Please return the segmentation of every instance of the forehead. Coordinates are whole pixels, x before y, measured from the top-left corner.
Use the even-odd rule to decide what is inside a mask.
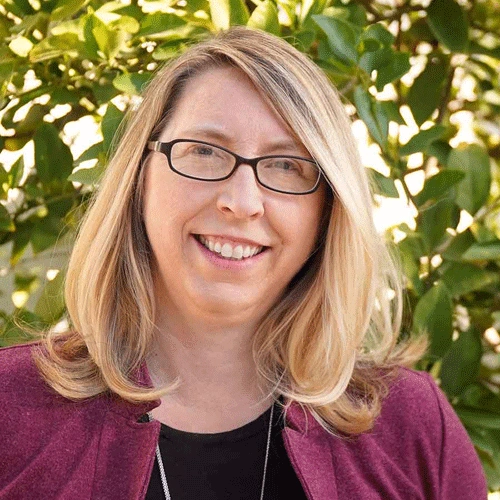
[[[304,149],[299,140],[284,120],[270,105],[250,80],[241,70],[231,67],[219,67],[206,70],[188,80],[176,104],[171,117],[161,135],[161,140],[170,140],[181,137],[188,138],[223,139],[227,145],[244,143],[253,144],[274,143],[288,144],[291,148]]]

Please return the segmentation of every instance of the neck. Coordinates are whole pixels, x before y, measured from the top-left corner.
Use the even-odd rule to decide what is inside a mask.
[[[216,325],[205,321],[181,321],[177,315],[171,315],[168,321],[160,318],[157,324],[158,328],[154,347],[148,361],[148,367],[155,386],[161,386],[179,379],[178,388],[162,398],[160,406],[153,411],[153,416],[158,420],[175,428],[192,432],[221,432],[239,427],[252,420],[265,411],[271,405],[272,400],[259,382],[252,354],[252,341],[256,325]],[[173,321],[172,317],[177,317],[177,321]]]

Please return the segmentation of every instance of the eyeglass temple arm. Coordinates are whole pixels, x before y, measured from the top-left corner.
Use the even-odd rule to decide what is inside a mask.
[[[148,141],[147,144],[148,149],[159,152],[161,152],[161,146],[162,146],[161,142],[157,141]]]

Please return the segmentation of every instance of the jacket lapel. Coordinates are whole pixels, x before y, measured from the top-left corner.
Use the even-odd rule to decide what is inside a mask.
[[[288,456],[309,500],[338,500],[335,472],[329,440],[325,438],[325,431],[309,412],[305,410],[298,404],[292,402],[286,414],[286,426],[283,432],[283,439]]]

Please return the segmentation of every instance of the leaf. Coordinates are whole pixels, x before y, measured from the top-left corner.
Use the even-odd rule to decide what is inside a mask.
[[[11,266],[14,266],[19,260],[24,252],[30,241],[33,231],[33,225],[30,221],[22,223],[17,223],[17,227],[15,232],[13,234],[13,244],[11,253],[10,262]]]
[[[438,357],[442,357],[448,350],[452,343],[452,336],[453,330],[452,321],[453,311],[451,297],[446,287],[443,282],[439,281],[421,297],[415,308],[413,319],[413,324],[412,331],[418,334],[425,332],[429,335],[430,343],[430,353]]]
[[[59,136],[59,132],[54,125],[47,123],[43,123],[38,129],[33,137],[35,149],[35,166],[39,177],[42,183],[50,183],[53,179],[58,179],[62,181],[66,180],[73,167],[73,158],[69,147],[63,142]]]
[[[0,161],[0,189],[8,189],[10,186],[10,172],[7,172],[2,163]],[[11,165],[11,169],[12,171],[12,167]],[[1,140],[0,143],[1,145]]]
[[[52,22],[58,22],[64,19],[72,16],[85,6],[91,0],[59,0],[56,5],[56,7],[52,10],[50,18]]]
[[[129,95],[139,95],[143,92],[146,85],[152,77],[151,73],[147,72],[140,73],[122,74],[115,77],[113,81],[113,85],[119,90]]]
[[[279,21],[277,8],[274,2],[270,0],[265,0],[257,6],[251,15],[247,23],[247,26],[265,31],[279,36],[281,34],[281,30]]]
[[[406,52],[396,52],[388,62],[388,63],[377,69],[376,86],[378,91],[382,91],[385,85],[399,79],[407,73],[411,69],[410,58],[410,54]]]
[[[103,118],[101,125],[101,129],[103,137],[103,150],[109,153],[115,135],[123,118],[124,115],[114,104],[110,103]]]
[[[391,60],[393,56],[393,51],[387,47],[383,47],[376,50],[365,50],[361,55],[359,59],[359,65],[369,76],[375,70],[379,69],[388,64]]]
[[[450,153],[452,149],[448,142],[444,140],[438,140],[431,143],[427,146],[425,151],[428,155],[436,157],[439,163],[443,166],[447,166],[448,164],[449,153]]]
[[[457,147],[451,151],[448,160],[448,168],[463,171],[465,174],[465,179],[457,186],[457,204],[466,211],[473,216],[486,202],[489,195],[491,180],[490,162],[488,154],[485,149],[476,144],[470,144]]]
[[[177,33],[177,28],[188,26],[183,18],[174,14],[160,13],[152,13],[145,16],[141,21],[140,28],[136,35],[139,37],[146,37],[153,40],[162,40],[170,37],[172,34]]]
[[[430,200],[436,201],[447,193],[458,183],[465,177],[465,173],[459,170],[444,169],[426,180],[423,188],[414,198],[417,205],[421,206]]]
[[[305,0],[300,3],[300,11],[299,16],[300,24],[303,25],[313,14],[317,14],[323,11],[328,3],[327,0]],[[290,2],[278,2],[284,4],[288,4],[289,16],[292,18],[295,5]],[[343,9],[346,13],[348,15],[347,9]]]
[[[430,117],[441,101],[442,89],[446,76],[446,68],[443,62],[439,59],[435,58],[428,61],[427,65],[421,74],[417,76],[409,90],[407,98],[408,103],[416,122],[419,126]]]
[[[13,345],[28,342],[37,338],[31,334],[34,331],[40,332],[48,326],[31,312],[26,310],[20,310],[15,312],[12,316],[5,318],[5,313],[2,314],[2,319],[5,320],[2,330],[0,340],[0,345],[3,346]]]
[[[140,24],[135,18],[128,16],[119,14],[115,12],[109,12],[104,9],[98,9],[94,14],[95,18],[99,19],[101,21],[109,28],[113,30],[121,31],[130,34],[134,34],[138,32],[140,28]]]
[[[386,177],[377,171],[373,169],[369,168],[368,170],[373,180],[375,191],[377,193],[390,198],[399,198],[399,194],[396,187],[393,179]]]
[[[45,35],[48,25],[50,18],[45,12],[40,11],[35,14],[26,16],[23,16],[22,21],[18,24],[11,26],[10,30],[11,34],[21,34],[26,37],[30,37],[35,30],[37,30],[41,33]]]
[[[120,93],[111,83],[102,85],[98,81],[92,87],[92,91],[99,105],[107,104],[116,96]]]
[[[109,60],[113,59],[118,54],[122,48],[124,48],[127,37],[125,33],[106,24],[96,16],[93,16],[93,22],[92,33],[99,49],[105,57]]]
[[[0,204],[0,231],[12,232],[16,229],[13,221],[11,217],[11,216],[7,210],[4,205]]]
[[[374,104],[374,113],[378,126],[382,140],[379,144],[383,146],[383,150],[387,145],[387,140],[389,132],[389,118],[386,113],[386,106],[382,102],[375,99]]]
[[[91,17],[90,15],[85,15],[85,16],[75,19],[68,20],[60,22],[53,26],[50,31],[51,35],[57,36],[70,33],[82,38],[83,39],[85,25]]]
[[[404,156],[416,153],[421,151],[425,151],[430,144],[443,136],[447,129],[441,125],[435,125],[426,130],[422,130],[411,138],[405,145],[401,146],[400,150],[400,154]]]
[[[377,70],[376,83],[377,88],[380,92],[386,84],[391,82],[407,73],[410,68],[409,57],[408,53],[399,52],[395,53],[392,47],[394,40],[394,36],[384,27],[380,24],[376,23],[369,26],[361,35],[360,39],[362,43],[360,45],[363,51],[359,59],[359,64],[369,75],[373,70]]]
[[[481,45],[478,42],[470,40],[468,47],[468,53],[473,54],[480,54],[489,56],[493,58],[500,59],[500,45],[496,45],[495,47],[491,48],[485,47]]]
[[[34,14],[34,10],[29,1],[30,0],[11,0],[9,3],[9,10],[21,18],[29,14]]]
[[[444,236],[446,229],[452,225],[452,219],[455,205],[452,199],[442,199],[434,204],[421,210],[417,217],[417,228],[426,242],[428,252],[433,251],[438,245]]]
[[[467,46],[468,40],[468,25],[465,12],[459,4],[453,0],[432,0],[427,10],[427,17],[429,25],[436,38],[452,52],[464,52]]]
[[[234,25],[246,25],[249,19],[249,13],[245,3],[243,0],[209,0],[210,12],[212,21],[218,30],[225,30]]]
[[[401,125],[407,125],[404,119],[401,114],[397,103],[391,100],[384,101],[378,101],[380,106],[382,107],[389,121],[395,122]]]
[[[115,0],[113,1],[109,1],[100,6],[97,12],[113,12],[125,16],[132,17],[138,20],[142,18],[144,14],[141,8],[136,4],[139,2],[123,2],[123,0]],[[190,0],[189,4],[193,3],[196,4],[196,1]]]
[[[326,34],[329,45],[334,54],[343,61],[347,63],[354,64],[358,62],[358,57],[357,46],[361,32],[360,28],[341,19],[322,15],[313,15],[312,18],[314,21],[322,30]]]
[[[9,181],[9,187],[12,188],[18,187],[24,173],[25,164],[24,163],[24,155],[21,155],[12,166],[8,173]]]
[[[103,174],[104,170],[101,166],[97,166],[92,168],[81,168],[72,173],[68,178],[69,181],[76,182],[83,184],[90,185],[96,185],[99,181]]]
[[[48,215],[34,223],[34,229],[30,239],[31,245],[35,254],[42,252],[47,249],[53,247],[64,233],[64,227],[61,221],[61,217]]]
[[[385,28],[381,23],[375,23],[368,26],[363,32],[361,36],[361,40],[368,40],[370,39],[375,40],[380,43],[381,46],[391,46],[394,42],[395,38],[393,34]]]
[[[13,23],[12,21],[7,19],[7,18],[3,16],[1,17],[0,18],[0,39],[4,39],[11,35],[11,31],[9,30],[13,27]]]
[[[482,357],[482,348],[480,335],[472,328],[467,331],[461,333],[457,340],[453,342],[449,350],[444,357],[442,362],[440,374],[441,384],[442,389],[450,396],[458,396],[465,390],[468,385],[475,381],[479,373],[481,357]]]
[[[420,272],[419,264],[414,255],[414,238],[408,237],[401,241],[398,245],[402,264],[405,277],[410,281],[410,289],[412,286],[418,296],[424,294],[424,286],[422,281],[419,276]]]
[[[41,62],[60,57],[64,55],[70,58],[77,58],[85,54],[87,48],[86,44],[79,40],[78,35],[71,33],[65,33],[57,36],[50,36],[34,46],[29,55],[30,62],[35,63]]]
[[[48,211],[49,216],[54,217],[61,219],[65,217],[70,210],[74,208],[75,198],[75,190],[68,186],[69,187],[65,187],[65,195],[59,197],[46,199],[46,203]],[[65,228],[63,224],[63,229],[66,230],[66,226]]]
[[[464,424],[464,425],[472,427],[479,427],[487,429],[500,429],[500,414],[492,412],[477,410],[478,409],[471,410],[459,408],[454,408],[457,414]]]
[[[342,7],[349,12],[348,20],[349,22],[358,26],[363,27],[367,24],[367,16],[365,8],[361,4],[350,3]],[[328,3],[324,0],[321,2],[315,1],[316,5],[321,4],[325,4]],[[322,12],[318,9],[318,13]]]
[[[31,139],[27,136],[15,137],[9,137],[5,138],[4,147],[5,150],[10,151],[17,151],[21,150],[29,141]]]
[[[99,159],[100,154],[105,153],[103,146],[103,142],[101,141],[91,146],[81,154],[75,162],[75,167],[86,161],[94,160]]]
[[[487,260],[500,260],[500,241],[493,241],[495,242],[483,243],[474,243],[465,251],[461,257],[464,261]]]
[[[70,90],[66,88],[56,88],[51,91],[50,97],[51,97],[50,103],[54,105],[59,104],[75,104],[79,102],[81,98],[81,94],[76,90]]]
[[[382,105],[379,104],[377,108],[375,108],[376,104],[375,104],[371,95],[360,86],[357,86],[354,91],[353,97],[355,106],[360,117],[364,122],[374,140],[384,147],[387,145],[388,127],[388,120]],[[382,121],[381,116],[385,116],[386,121]]]
[[[46,322],[51,324],[57,321],[62,315],[65,309],[63,289],[65,274],[61,269],[54,279],[46,283],[38,300],[34,311],[36,315]]]
[[[50,109],[37,103],[32,105],[25,117],[18,125],[16,128],[16,135],[23,135],[27,134],[29,135],[35,131],[40,125],[44,117]]]
[[[457,261],[461,260],[462,254],[476,241],[470,229],[467,230],[454,236],[450,243],[448,245],[445,251],[441,254],[446,260]]]
[[[495,272],[485,270],[468,263],[452,263],[442,275],[442,279],[446,285],[452,296],[458,296],[466,294],[473,291],[480,290],[500,282],[500,276]]]

